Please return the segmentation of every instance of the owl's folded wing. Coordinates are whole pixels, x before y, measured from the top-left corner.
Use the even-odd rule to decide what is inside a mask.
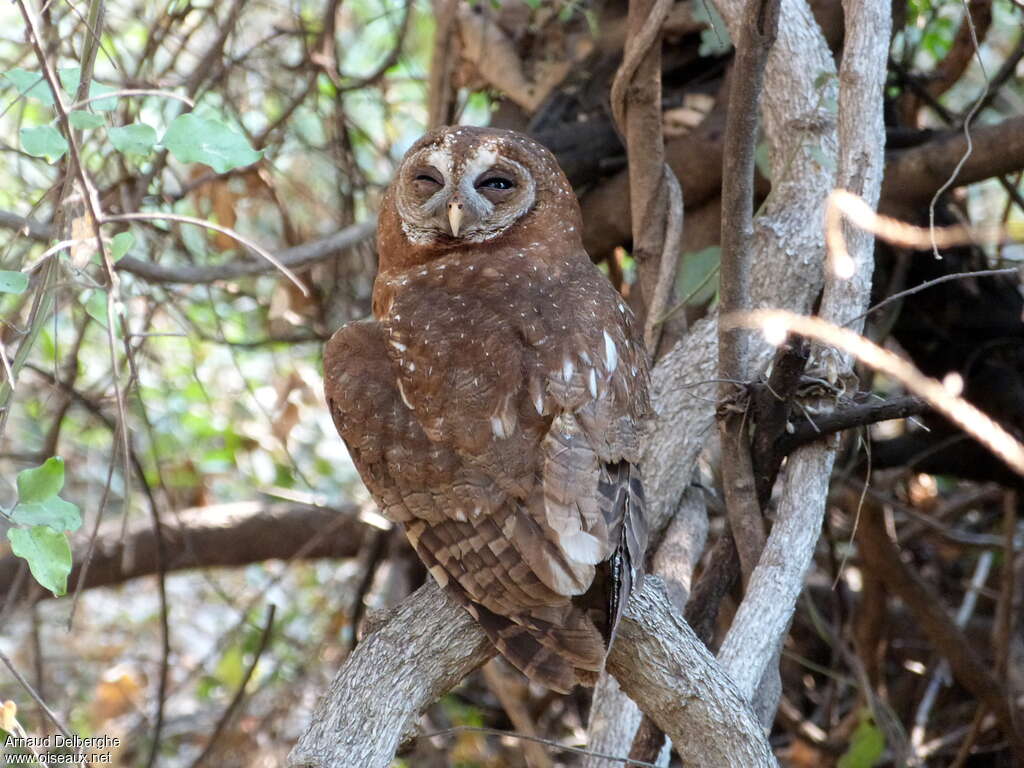
[[[572,603],[568,596],[552,590],[522,556],[521,547],[547,556],[539,573],[560,569],[557,549],[533,526],[520,501],[504,492],[488,473],[465,461],[451,446],[429,439],[397,387],[393,365],[385,353],[384,336],[375,322],[365,321],[346,325],[333,336],[324,352],[325,388],[332,417],[363,479],[385,515],[403,524],[411,543],[435,579],[475,617],[500,652],[522,672],[553,689],[566,692],[578,683],[592,684],[603,665],[605,644],[584,610]]]

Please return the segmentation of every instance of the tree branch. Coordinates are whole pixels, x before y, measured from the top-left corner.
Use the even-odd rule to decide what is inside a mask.
[[[780,0],[747,0],[730,78],[729,109],[726,127],[723,169],[720,278],[721,313],[725,315],[751,310],[750,274],[753,257],[753,191],[755,146],[758,123],[758,108],[768,54],[777,36]],[[718,423],[722,449],[721,465],[728,520],[739,555],[744,579],[749,577],[759,558],[766,539],[761,511],[755,491],[754,475],[747,435],[747,411],[743,403],[736,405],[737,388],[733,382],[749,380],[747,333],[719,324],[719,398]]]
[[[883,209],[895,205],[912,205],[927,200],[945,183],[966,151],[966,140],[961,131],[950,131],[920,145],[892,153],[888,156],[882,190]],[[992,125],[976,125],[971,130],[973,151],[961,169],[956,182],[958,187],[1024,169],[1024,116],[1017,116]]]
[[[801,446],[814,442],[834,433],[893,419],[900,419],[923,414],[932,410],[931,406],[925,401],[915,396],[909,395],[878,402],[871,402],[838,409],[826,414],[814,415],[813,422],[809,420],[801,421],[792,431],[781,434],[775,444],[775,452],[781,457],[787,456]]]
[[[393,611],[381,627],[363,640],[339,672],[288,760],[292,768],[387,768],[403,739],[413,735],[414,722],[425,708],[496,653],[479,626],[431,580]],[[633,699],[643,701],[647,712],[681,748],[686,765],[709,768],[730,765],[750,767],[777,765],[767,741],[752,712],[691,630],[673,611],[658,580],[652,577],[631,600],[609,659],[609,669]]]
[[[1024,754],[1024,736],[1015,723],[1015,716],[1003,687],[942,606],[942,600],[913,571],[903,564],[898,550],[889,537],[877,505],[872,502],[865,505],[861,522],[857,530],[857,542],[862,551],[865,564],[897,595],[942,655],[948,661],[956,679],[995,715],[1006,737],[1012,742],[1014,755]]]
[[[818,539],[835,452],[835,440],[804,447],[790,458],[776,522],[718,658],[745,695],[753,696],[768,666],[778,654],[780,640],[786,632]],[[888,0],[845,0],[846,38],[840,71],[838,187],[856,191],[871,205],[877,203],[884,162],[883,88],[885,80],[891,18]],[[873,239],[871,234],[851,229],[847,234],[848,251],[855,267],[852,274],[828,276],[820,312],[823,317],[840,320],[862,311],[868,304],[873,263]],[[850,357],[826,351],[819,353],[831,375],[839,377],[850,371]],[[765,709],[775,710],[775,702]]]
[[[273,265],[263,261],[247,260],[235,260],[224,264],[212,266],[177,265],[167,266],[126,256],[115,263],[115,271],[127,272],[153,283],[188,284],[207,284],[219,281],[267,273],[276,269]],[[331,258],[341,252],[373,237],[376,230],[376,220],[368,220],[344,228],[325,237],[280,251],[276,259],[288,269],[299,269]],[[8,212],[0,211],[0,227],[27,231],[27,236],[41,242],[49,242],[54,236],[53,228],[48,225]]]
[[[271,559],[353,557],[358,553],[369,526],[359,520],[357,507],[331,508],[301,504],[247,501],[182,510],[175,518],[176,525],[168,524],[163,530],[167,572],[191,568],[239,566]],[[84,588],[109,586],[156,573],[156,535],[151,525],[132,529],[123,539],[119,526],[98,538]],[[34,583],[15,578],[25,560],[9,555],[0,559],[0,584],[11,585],[6,593],[0,596],[0,605],[27,599],[46,599],[51,593],[35,587]],[[84,548],[76,548],[73,557],[74,566],[68,581],[69,594],[76,590],[85,555]]]

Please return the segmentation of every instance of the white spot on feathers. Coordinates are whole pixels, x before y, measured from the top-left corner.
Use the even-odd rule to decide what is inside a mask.
[[[594,564],[601,562],[603,554],[603,548],[600,541],[592,535],[581,530],[561,535],[559,539],[560,546],[569,558],[579,563]]]
[[[404,403],[410,410],[414,410],[413,406],[408,399],[404,390],[403,384],[401,379],[397,377],[396,382],[401,398]]]
[[[603,331],[605,347],[605,368],[609,373],[615,370],[617,366],[618,360],[617,348],[613,340],[607,331]]]

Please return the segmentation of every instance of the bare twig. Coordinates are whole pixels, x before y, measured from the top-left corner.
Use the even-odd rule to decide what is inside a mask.
[[[840,349],[876,370],[882,371],[899,381],[989,449],[1015,471],[1024,475],[1024,446],[989,416],[959,396],[950,392],[943,384],[922,374],[913,364],[878,346],[852,331],[829,324],[817,318],[804,317],[783,311],[757,310],[742,318],[731,319],[727,322],[740,322],[750,327],[761,327],[770,339],[781,340],[790,331],[813,338]]]
[[[971,133],[971,123],[985,102],[989,88],[989,78],[982,58],[973,16],[967,0],[962,0],[965,11],[964,21],[970,31],[970,38],[984,83],[982,92],[971,108],[964,120],[962,128],[966,145],[965,151],[957,163],[949,177],[941,187],[935,191],[928,208],[929,216],[929,230],[934,232],[935,226],[935,207],[940,198],[955,182],[961,170],[967,162],[973,151],[973,141]],[[941,258],[937,243],[933,238],[931,244],[933,254],[936,259]]]
[[[252,659],[245,671],[234,695],[217,722],[205,747],[201,753],[192,764],[192,768],[198,768],[205,763],[215,749],[219,738],[243,700],[246,688],[264,651],[269,643],[272,632],[276,606],[272,603],[268,606],[267,614],[259,642]]]
[[[197,217],[165,213],[150,213],[132,213],[104,216],[99,223],[109,223],[123,221],[170,221],[192,225],[216,231],[228,236],[245,246],[274,266],[286,277],[302,291],[303,295],[309,296],[309,288],[293,272],[268,251],[258,244],[234,230]]]

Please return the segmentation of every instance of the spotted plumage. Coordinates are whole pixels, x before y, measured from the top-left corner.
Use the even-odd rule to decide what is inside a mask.
[[[511,131],[460,127],[435,130],[411,147],[383,201],[378,231],[379,271],[374,288],[374,319],[347,324],[332,337],[325,351],[325,387],[333,418],[365,483],[386,516],[404,526],[407,536],[434,578],[479,622],[499,651],[526,675],[560,692],[596,681],[630,590],[639,583],[646,540],[642,487],[637,466],[641,433],[649,414],[648,367],[637,322],[612,286],[591,263],[581,244],[581,213],[573,192],[553,156],[535,141]]]

